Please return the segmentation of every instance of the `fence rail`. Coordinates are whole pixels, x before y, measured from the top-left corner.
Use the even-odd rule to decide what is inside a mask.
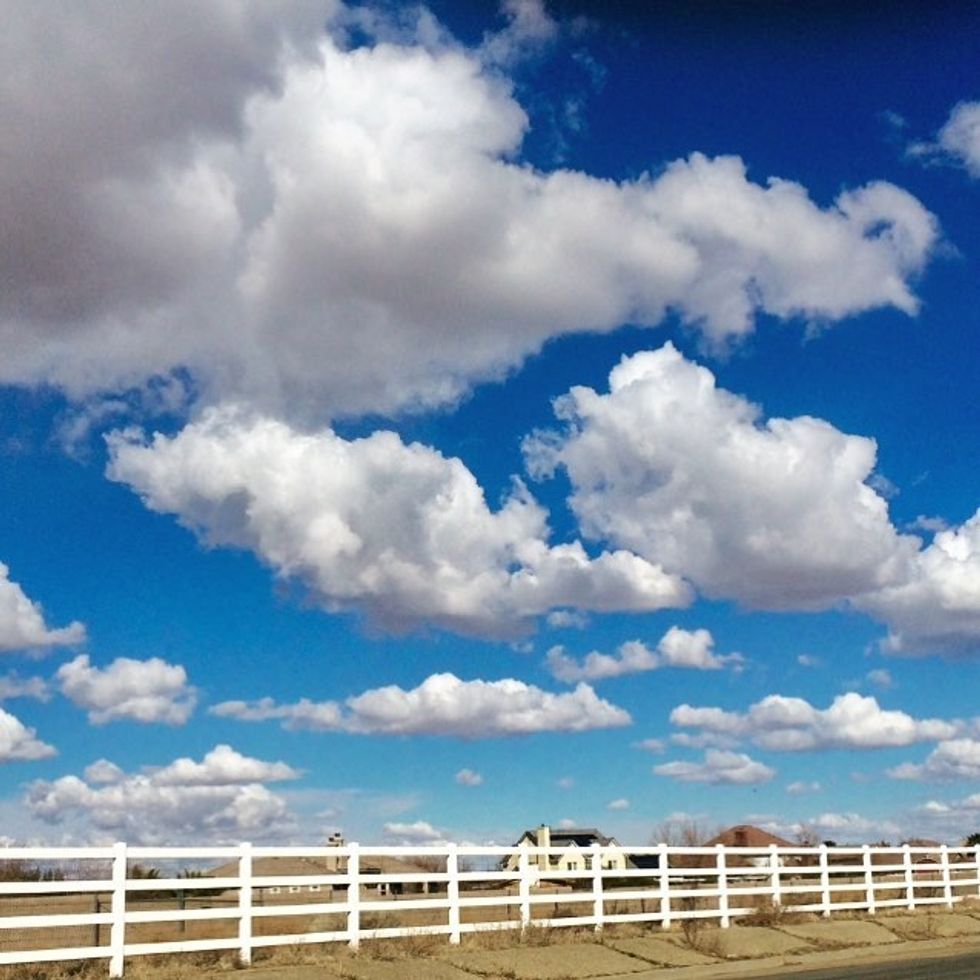
[[[646,922],[666,929],[687,919],[715,919],[723,927],[767,904],[825,915],[846,910],[914,909],[980,897],[980,848],[902,847],[596,847],[574,851],[561,847],[369,847],[356,844],[322,847],[137,847],[119,843],[107,848],[5,848],[0,853],[0,965],[106,958],[110,977],[122,977],[127,957],[208,950],[235,950],[242,965],[250,963],[255,949],[290,944],[345,942],[355,949],[362,940],[438,934],[457,944],[464,934],[497,929],[584,926],[600,930],[611,923]],[[197,866],[166,874],[188,860]]]

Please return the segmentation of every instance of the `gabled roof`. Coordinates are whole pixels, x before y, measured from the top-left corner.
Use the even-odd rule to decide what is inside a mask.
[[[616,840],[603,834],[596,828],[562,828],[564,829],[550,829],[550,841],[552,847],[566,847],[574,845],[578,847],[607,846],[619,846]],[[523,831],[520,839],[528,838],[533,846],[539,846],[538,835],[540,828]]]
[[[704,846],[713,846],[721,844],[727,847],[767,847],[774,845],[781,847],[794,847],[793,843],[760,828],[750,825],[737,825],[723,831],[715,837],[706,842]]]

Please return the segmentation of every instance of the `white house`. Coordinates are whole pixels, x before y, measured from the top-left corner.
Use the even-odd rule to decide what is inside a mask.
[[[525,845],[531,848],[562,848],[562,853],[537,854],[532,851],[529,855],[529,864],[544,871],[583,871],[591,869],[591,849],[596,846],[603,848],[602,867],[609,870],[621,870],[632,866],[630,859],[615,839],[605,835],[595,828],[577,828],[555,829],[543,824],[536,829],[524,831],[514,847]],[[517,870],[519,861],[519,854],[511,854],[501,864],[507,870]]]

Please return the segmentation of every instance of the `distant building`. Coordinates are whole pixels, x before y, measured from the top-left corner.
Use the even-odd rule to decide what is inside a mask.
[[[715,846],[720,844],[726,847],[743,847],[760,848],[774,845],[778,847],[796,847],[793,843],[760,828],[750,825],[737,825],[723,831],[713,838],[706,842],[704,846]]]
[[[562,853],[546,855],[530,853],[529,865],[551,872],[558,871],[582,871],[591,869],[591,848],[598,846],[603,848],[602,867],[608,870],[622,870],[632,866],[629,857],[614,838],[605,835],[595,828],[578,828],[554,829],[544,824],[535,829],[524,831],[514,846],[519,848],[523,845],[533,848],[563,848]],[[506,870],[517,870],[519,863],[519,855],[511,854],[501,863]]]

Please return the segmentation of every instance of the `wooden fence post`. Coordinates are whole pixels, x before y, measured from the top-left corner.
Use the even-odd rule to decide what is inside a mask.
[[[769,857],[770,875],[770,886],[772,893],[772,901],[774,906],[778,907],[782,905],[781,888],[781,861],[777,844],[769,845],[770,853]]]
[[[461,942],[461,936],[460,921],[461,917],[458,848],[455,843],[449,843],[447,850],[446,868],[448,876],[447,891],[449,938],[449,943],[457,945]]]
[[[127,845],[123,842],[116,842],[112,849],[112,882],[110,944],[111,953],[109,965],[109,977],[114,978],[122,978],[124,971],[124,964],[127,864]]]
[[[348,907],[347,920],[348,946],[355,951],[359,947],[360,931],[360,873],[359,846],[356,842],[349,845],[349,846],[349,855],[347,863],[347,871],[349,878],[347,893],[347,903]]]
[[[662,842],[659,846],[658,864],[659,868],[660,900],[661,910],[661,926],[664,931],[671,927],[671,908],[669,862],[669,846]]]
[[[531,923],[531,913],[530,892],[531,878],[528,846],[525,842],[520,845],[518,860],[520,906],[519,904],[521,934],[523,934]]]
[[[728,886],[726,856],[726,847],[719,843],[716,847],[716,859],[719,919],[721,928],[728,928],[730,924]]]
[[[238,875],[239,881],[239,950],[238,954],[239,962],[242,966],[250,966],[252,957],[252,910],[253,888],[253,870],[252,847],[251,843],[241,843],[239,849]]]
[[[906,844],[903,847],[903,859],[907,909],[912,912],[915,908],[915,894],[914,875],[910,845]]]
[[[828,846],[822,843],[819,848],[819,860],[820,870],[822,915],[825,917],[830,917],[832,908],[831,899]]]
[[[862,850],[862,860],[864,876],[865,892],[865,898],[868,909],[868,913],[872,915],[876,914],[876,896],[872,857],[871,850],[869,845],[863,845]]]
[[[604,898],[603,891],[604,885],[602,871],[602,854],[599,846],[594,846],[591,859],[593,902],[593,915],[595,919],[595,932],[599,933],[603,930],[604,922]]]
[[[945,903],[948,909],[953,909],[953,904],[951,869],[949,857],[948,845],[942,844],[940,852],[940,857]]]

